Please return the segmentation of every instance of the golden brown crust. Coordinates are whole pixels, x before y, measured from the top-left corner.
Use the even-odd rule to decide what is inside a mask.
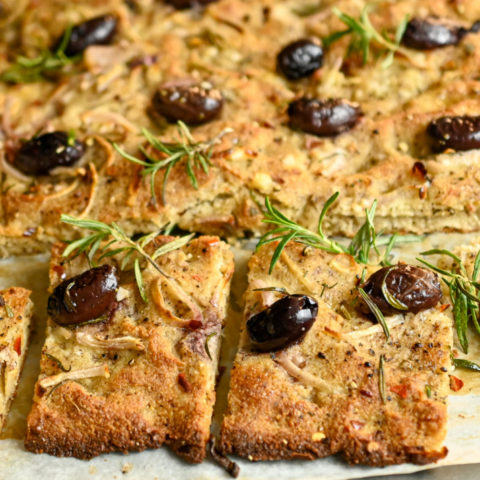
[[[0,432],[5,424],[11,404],[17,391],[18,383],[24,364],[28,348],[30,334],[33,305],[30,299],[30,291],[20,287],[13,287],[0,291],[0,379],[2,386],[0,393]]]
[[[180,456],[191,462],[201,462],[205,456],[215,395],[215,380],[219,346],[219,340],[208,341],[211,358],[205,353],[205,338],[212,333],[219,337],[224,322],[231,276],[233,272],[233,257],[227,246],[216,237],[199,237],[181,249],[158,258],[158,262],[169,277],[162,277],[146,269],[143,273],[149,301],[144,303],[128,273],[122,274],[120,286],[124,297],[109,321],[68,330],[49,321],[46,341],[41,359],[41,374],[36,386],[34,404],[29,416],[25,444],[27,449],[36,453],[46,452],[54,455],[87,458],[106,452],[140,450],[168,445]],[[88,268],[88,264],[80,257],[66,262],[61,256],[64,247],[59,244],[54,247],[50,275],[52,286]],[[44,387],[44,381],[62,373],[61,365],[72,373],[96,366],[107,365],[109,378],[100,376],[73,381],[67,378]],[[85,344],[84,337],[98,339],[112,339],[123,336],[134,337],[144,350],[111,349]],[[156,247],[174,237],[160,237],[155,242]],[[171,291],[166,284],[156,285],[166,279],[177,288]],[[187,302],[198,306],[196,312],[187,310]],[[197,322],[194,329],[188,326],[193,319]]]
[[[196,18],[187,11],[176,11],[162,2],[145,2],[130,11],[121,0],[88,1],[65,10],[62,0],[49,0],[48,5],[34,5],[23,13],[20,24],[7,22],[5,38],[13,39],[4,49],[36,52],[52,42],[67,24],[111,11],[120,17],[120,27],[113,46],[89,48],[82,63],[56,83],[47,81],[15,86],[0,85],[0,105],[5,102],[4,135],[8,163],[21,138],[29,138],[39,129],[75,129],[79,138],[88,140],[88,152],[80,165],[49,177],[22,180],[9,169],[2,180],[0,235],[0,253],[40,250],[58,238],[71,238],[73,231],[59,224],[60,213],[120,222],[129,233],[152,231],[170,221],[185,229],[228,236],[250,235],[263,230],[261,210],[266,195],[289,216],[309,227],[315,227],[322,205],[336,189],[343,200],[331,209],[332,220],[324,225],[332,232],[350,235],[363,216],[364,208],[378,198],[378,228],[422,233],[444,230],[471,231],[480,229],[480,174],[474,152],[442,155],[433,154],[424,130],[431,119],[447,114],[475,114],[479,111],[477,68],[480,57],[480,34],[468,34],[459,45],[422,52],[410,51],[409,58],[398,54],[389,70],[381,67],[382,53],[374,48],[371,62],[364,66],[355,59],[344,60],[348,38],[334,44],[325,54],[324,66],[310,78],[291,83],[275,70],[275,55],[285,44],[302,37],[324,37],[343,28],[328,2],[311,15],[298,14],[311,4],[306,0],[219,1],[211,4]],[[138,132],[144,126],[167,141],[176,138],[175,127],[152,113],[151,100],[160,83],[209,82],[222,91],[226,103],[221,118],[193,129],[195,139],[211,139],[227,126],[234,129],[215,150],[209,174],[196,170],[199,188],[194,189],[182,163],[173,169],[166,190],[167,205],[152,204],[148,177],[141,176],[141,167],[120,158],[108,141],[116,141],[132,155],[139,155],[138,147],[144,140]],[[339,97],[359,103],[366,116],[355,129],[335,138],[318,138],[288,128],[286,111],[289,101],[303,94],[322,98]],[[403,0],[377,2],[370,19],[379,30],[393,31],[406,15],[437,15],[466,26],[480,16],[480,7],[474,2]],[[334,1],[341,11],[358,17],[365,2]],[[416,161],[425,162],[429,180],[424,182],[411,172]],[[161,171],[155,183],[156,197],[160,199],[163,179]],[[58,22],[51,26],[49,11],[58,12]],[[4,58],[0,58],[0,69],[9,66]],[[23,119],[34,119],[27,126]]]
[[[339,452],[348,462],[378,466],[408,462],[423,464],[443,458],[448,453],[442,445],[446,433],[449,356],[452,340],[452,317],[433,308],[418,314],[389,316],[391,339],[386,343],[381,327],[362,317],[352,306],[356,276],[361,274],[362,268],[346,255],[334,255],[312,249],[305,255],[303,245],[288,244],[272,275],[268,275],[268,267],[273,245],[263,247],[249,262],[249,287],[246,294],[245,317],[249,317],[279,298],[277,293],[254,290],[271,286],[282,287],[291,293],[307,294],[318,300],[319,309],[316,322],[301,342],[279,352],[259,354],[250,351],[247,335],[244,331],[232,373],[227,412],[222,426],[221,447],[225,453],[233,453],[255,460],[273,460],[287,458],[315,459]],[[385,404],[380,397],[380,355],[384,357]],[[337,312],[346,307],[351,317]],[[368,267],[370,273],[375,267]]]

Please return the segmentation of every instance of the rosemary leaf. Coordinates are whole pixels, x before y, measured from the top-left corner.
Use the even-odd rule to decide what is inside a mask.
[[[342,12],[336,7],[332,8],[332,12],[349,28],[335,32],[323,39],[323,44],[327,48],[340,39],[346,36],[350,35],[351,39],[347,49],[346,57],[360,52],[364,65],[369,61],[372,45],[379,47],[387,52],[387,55],[381,64],[382,68],[388,68],[393,62],[394,56],[397,52],[408,57],[408,51],[400,46],[400,43],[408,23],[408,16],[406,16],[396,28],[394,39],[390,39],[386,34],[379,33],[372,24],[369,17],[369,6],[367,5],[362,11],[361,16],[357,19]]]
[[[386,395],[385,391],[386,389],[385,382],[384,361],[384,355],[382,354],[379,359],[379,391],[381,399],[383,404],[386,404]]]
[[[12,308],[6,302],[4,306],[6,311],[7,317],[12,318],[14,317],[14,313]]]
[[[267,232],[259,239],[256,249],[273,242],[279,242],[272,257],[268,273],[272,272],[285,246],[291,241],[299,243],[331,253],[343,253],[351,255],[358,263],[368,264],[370,260],[370,254],[372,249],[379,255],[380,253],[378,247],[382,245],[387,245],[387,255],[392,250],[394,243],[419,241],[422,237],[410,235],[402,236],[384,236],[375,232],[374,223],[374,218],[376,206],[376,200],[369,209],[365,209],[365,221],[347,247],[334,240],[329,239],[323,230],[323,222],[330,208],[340,195],[338,191],[327,200],[322,209],[319,218],[316,233],[294,222],[272,205],[268,195],[265,199],[265,208],[263,222],[277,227]]]
[[[120,265],[121,270],[126,269],[135,254],[133,268],[138,289],[143,300],[147,303],[147,298],[140,266],[140,257],[145,260],[161,275],[168,277],[156,262],[157,258],[185,245],[193,238],[194,234],[189,234],[166,243],[153,252],[152,256],[144,249],[160,233],[156,232],[146,235],[135,241],[128,237],[119,225],[113,222],[109,225],[95,220],[79,219],[63,214],[60,221],[76,227],[97,232],[72,242],[64,249],[63,257],[85,252],[89,261],[93,262],[95,254],[102,252],[97,260],[125,253]],[[104,242],[108,243],[102,246]]]
[[[228,127],[211,139],[203,142],[197,142],[186,125],[182,121],[177,121],[178,142],[163,142],[146,129],[142,129],[142,134],[150,147],[157,155],[151,155],[144,147],[139,148],[147,160],[143,160],[127,153],[118,144],[112,143],[115,150],[124,158],[143,167],[142,176],[150,175],[150,188],[153,205],[157,205],[157,198],[155,190],[155,179],[158,172],[162,169],[164,173],[161,191],[162,204],[166,206],[166,187],[172,168],[180,162],[184,162],[187,175],[193,187],[198,189],[198,182],[195,170],[200,169],[207,174],[211,165],[210,159],[212,155],[214,147],[219,144],[226,134],[234,131]]]
[[[213,332],[208,335],[207,336],[205,340],[205,350],[210,360],[213,360],[209,349],[209,345],[208,343],[211,338],[217,335],[217,332]]]
[[[386,341],[388,341],[390,337],[389,329],[383,314],[376,304],[371,300],[369,296],[365,291],[365,290],[360,287],[357,289],[363,299],[379,323],[382,327],[386,337]]]
[[[452,360],[455,367],[455,368],[459,368],[468,369],[473,371],[480,372],[480,365],[478,364],[465,359],[453,358]]]
[[[140,294],[144,302],[147,303],[147,298],[146,294],[142,275],[140,265],[139,259],[137,257],[134,262],[134,271],[135,277]]]
[[[6,70],[0,74],[0,81],[15,84],[30,83],[40,81],[46,79],[49,74],[59,72],[65,67],[79,61],[81,56],[68,57],[65,53],[65,49],[68,43],[71,34],[72,26],[66,29],[59,46],[55,51],[45,50],[36,57],[31,59],[23,56],[17,56],[16,61]]]
[[[425,391],[427,398],[431,398],[432,395],[431,386],[427,384],[426,386],[425,384]]]
[[[476,281],[480,268],[480,250],[476,255],[474,263],[472,277],[470,278],[464,264],[461,259],[451,251],[443,249],[432,249],[421,254],[425,256],[432,255],[443,255],[449,257],[454,262],[450,271],[438,267],[428,262],[421,258],[416,259],[433,270],[442,275],[442,279],[448,287],[453,306],[453,315],[457,337],[463,352],[468,353],[469,347],[469,343],[467,334],[470,321],[480,336],[480,326],[478,318],[480,309],[480,286]]]

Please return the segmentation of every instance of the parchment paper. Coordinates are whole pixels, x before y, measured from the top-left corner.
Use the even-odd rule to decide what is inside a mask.
[[[30,408],[34,383],[39,371],[38,364],[44,337],[46,290],[48,285],[48,255],[4,260],[0,261],[0,288],[11,286],[23,286],[34,291],[35,312],[32,339],[20,385],[6,426],[0,440],[0,479],[31,479],[42,478],[46,480],[75,479],[117,479],[124,478],[130,480],[164,479],[187,480],[212,480],[229,478],[228,474],[209,460],[200,465],[190,465],[180,460],[166,448],[125,455],[121,454],[103,455],[89,461],[31,454],[22,447],[26,416]],[[423,467],[408,464],[385,468],[349,467],[341,459],[334,457],[312,461],[250,462],[235,458],[241,469],[240,479],[342,480],[383,475],[403,474],[446,465],[456,465],[480,462],[480,373],[478,382],[471,374],[465,376],[466,383],[463,395],[452,395],[449,400],[449,418],[446,444],[449,450],[448,456],[441,462]],[[234,357],[238,336],[238,328],[241,321],[241,297],[245,286],[246,262],[251,252],[245,249],[235,248],[237,266],[234,278],[228,324],[225,330],[221,364],[227,368],[217,389],[217,404],[212,428],[216,433],[226,402],[226,395],[229,379],[229,367]],[[434,247],[450,248],[470,240],[471,235],[447,235],[439,234],[430,236],[422,242],[409,247],[396,250],[396,255],[406,261],[413,261],[416,253]],[[473,352],[480,352],[478,346]]]

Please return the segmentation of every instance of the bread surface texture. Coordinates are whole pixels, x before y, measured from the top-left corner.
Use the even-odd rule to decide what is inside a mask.
[[[364,267],[345,254],[331,254],[292,243],[287,245],[271,276],[267,272],[274,246],[264,246],[251,259],[249,265],[249,285],[246,295],[245,320],[280,299],[281,295],[274,291],[258,290],[272,287],[285,289],[290,293],[309,295],[318,302],[319,308],[315,323],[301,342],[274,353],[257,353],[251,350],[247,332],[242,333],[239,349],[232,372],[227,412],[222,426],[221,445],[223,452],[237,454],[252,460],[313,459],[339,453],[350,463],[380,466],[407,462],[422,464],[433,462],[444,457],[447,451],[443,444],[446,431],[452,325],[451,315],[434,308],[415,314],[402,314],[385,317],[391,329],[388,342],[381,327],[356,311],[356,286]],[[368,266],[367,276],[378,268]]]
[[[46,342],[42,352],[40,376],[35,389],[34,404],[29,415],[25,447],[32,452],[87,459],[105,452],[141,450],[168,445],[181,457],[191,462],[201,462],[205,456],[215,395],[215,385],[221,333],[224,325],[230,282],[233,271],[233,257],[228,247],[216,237],[199,237],[183,247],[158,258],[157,262],[164,274],[160,274],[150,267],[142,267],[147,303],[141,298],[132,272],[118,272],[120,280],[116,308],[107,320],[72,328],[60,326],[48,319]],[[66,259],[61,256],[65,245],[56,244],[53,249],[50,273],[52,289],[65,279],[89,269],[85,258]],[[174,239],[174,237],[158,237],[149,246],[150,250]],[[89,378],[80,374],[95,367],[99,370]]]
[[[334,6],[357,19],[367,2],[330,1],[308,14],[309,1],[237,0],[213,2],[196,15],[190,10],[175,10],[164,2],[143,1],[131,10],[122,0],[91,0],[67,6],[60,0],[33,3],[21,16],[21,22],[8,25],[0,67],[6,70],[10,51],[38,53],[52,43],[67,26],[109,12],[121,19],[112,45],[88,47],[79,63],[72,66],[68,75],[18,85],[0,84],[0,104],[6,104],[4,127],[8,135],[2,147],[4,177],[0,181],[3,194],[0,203],[0,254],[39,252],[55,240],[72,238],[73,231],[58,221],[61,213],[119,223],[129,233],[153,231],[171,221],[188,230],[231,237],[263,232],[262,211],[265,196],[296,221],[314,228],[324,202],[337,190],[342,201],[334,205],[324,228],[335,234],[352,235],[363,216],[364,209],[378,199],[376,223],[379,229],[420,233],[443,231],[474,231],[480,229],[480,174],[477,151],[433,153],[426,131],[429,121],[445,115],[476,115],[479,109],[477,68],[480,58],[480,33],[470,33],[457,45],[426,51],[409,50],[408,56],[398,54],[388,69],[382,67],[384,53],[374,45],[369,63],[347,57],[348,36],[324,52],[324,66],[311,76],[292,83],[276,70],[276,54],[287,44],[300,38],[322,38],[345,28],[330,7]],[[143,158],[139,148],[147,143],[140,129],[146,128],[165,142],[179,142],[179,131],[154,110],[152,100],[161,85],[209,84],[220,91],[225,101],[221,116],[190,131],[197,142],[211,141],[227,128],[234,130],[213,147],[209,172],[195,166],[196,186],[192,182],[183,159],[171,169],[163,198],[165,168],[158,170],[151,195],[150,175],[142,175],[142,166],[125,159],[112,147],[113,142],[130,155]],[[15,167],[14,156],[23,139],[30,139],[35,133],[55,130],[74,131],[77,138],[87,143],[86,153],[74,167],[55,169],[50,175],[34,177],[22,174]],[[289,102],[302,95],[323,99],[340,98],[359,105],[364,114],[354,129],[332,138],[322,138],[289,128],[287,112]],[[377,30],[393,34],[406,15],[424,18],[432,14],[467,28],[473,19],[480,18],[480,7],[477,2],[404,0],[375,2],[369,18]]]
[[[14,399],[28,348],[31,327],[33,304],[30,298],[31,291],[20,287],[12,287],[0,291],[0,379],[1,383],[0,394],[0,432],[5,424],[11,404]]]

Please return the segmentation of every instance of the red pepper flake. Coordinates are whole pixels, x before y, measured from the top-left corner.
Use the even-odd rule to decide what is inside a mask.
[[[459,378],[455,376],[451,375],[450,376],[450,389],[455,392],[457,392],[463,388],[464,384],[464,382]]]
[[[200,275],[198,275],[194,274],[193,276],[192,274],[192,277],[195,281],[200,282],[201,282],[202,278]]]
[[[178,382],[179,384],[186,393],[188,393],[192,391],[192,387],[191,383],[187,380],[186,376],[182,373],[181,372],[178,376]]]
[[[408,394],[408,388],[405,384],[402,384],[398,385],[390,387],[390,390],[395,393],[403,399],[407,398]]]
[[[419,198],[423,200],[427,198],[427,188],[425,186],[421,186],[419,189]]]
[[[197,320],[190,320],[190,321],[188,325],[190,329],[195,330],[196,330],[202,327],[203,325],[203,323],[201,321]]]
[[[422,162],[416,161],[418,162],[415,162],[412,168],[412,174],[417,177],[421,180],[425,180],[427,176],[427,170],[425,166]]]
[[[16,353],[20,356],[21,354],[22,341],[22,337],[20,336],[16,338],[14,342],[14,349]]]
[[[364,396],[369,398],[373,398],[373,393],[367,390],[363,390],[363,389],[359,391],[360,394]]]
[[[441,312],[442,312],[448,309],[451,305],[449,304],[442,304],[438,306],[437,309],[438,310]]]

